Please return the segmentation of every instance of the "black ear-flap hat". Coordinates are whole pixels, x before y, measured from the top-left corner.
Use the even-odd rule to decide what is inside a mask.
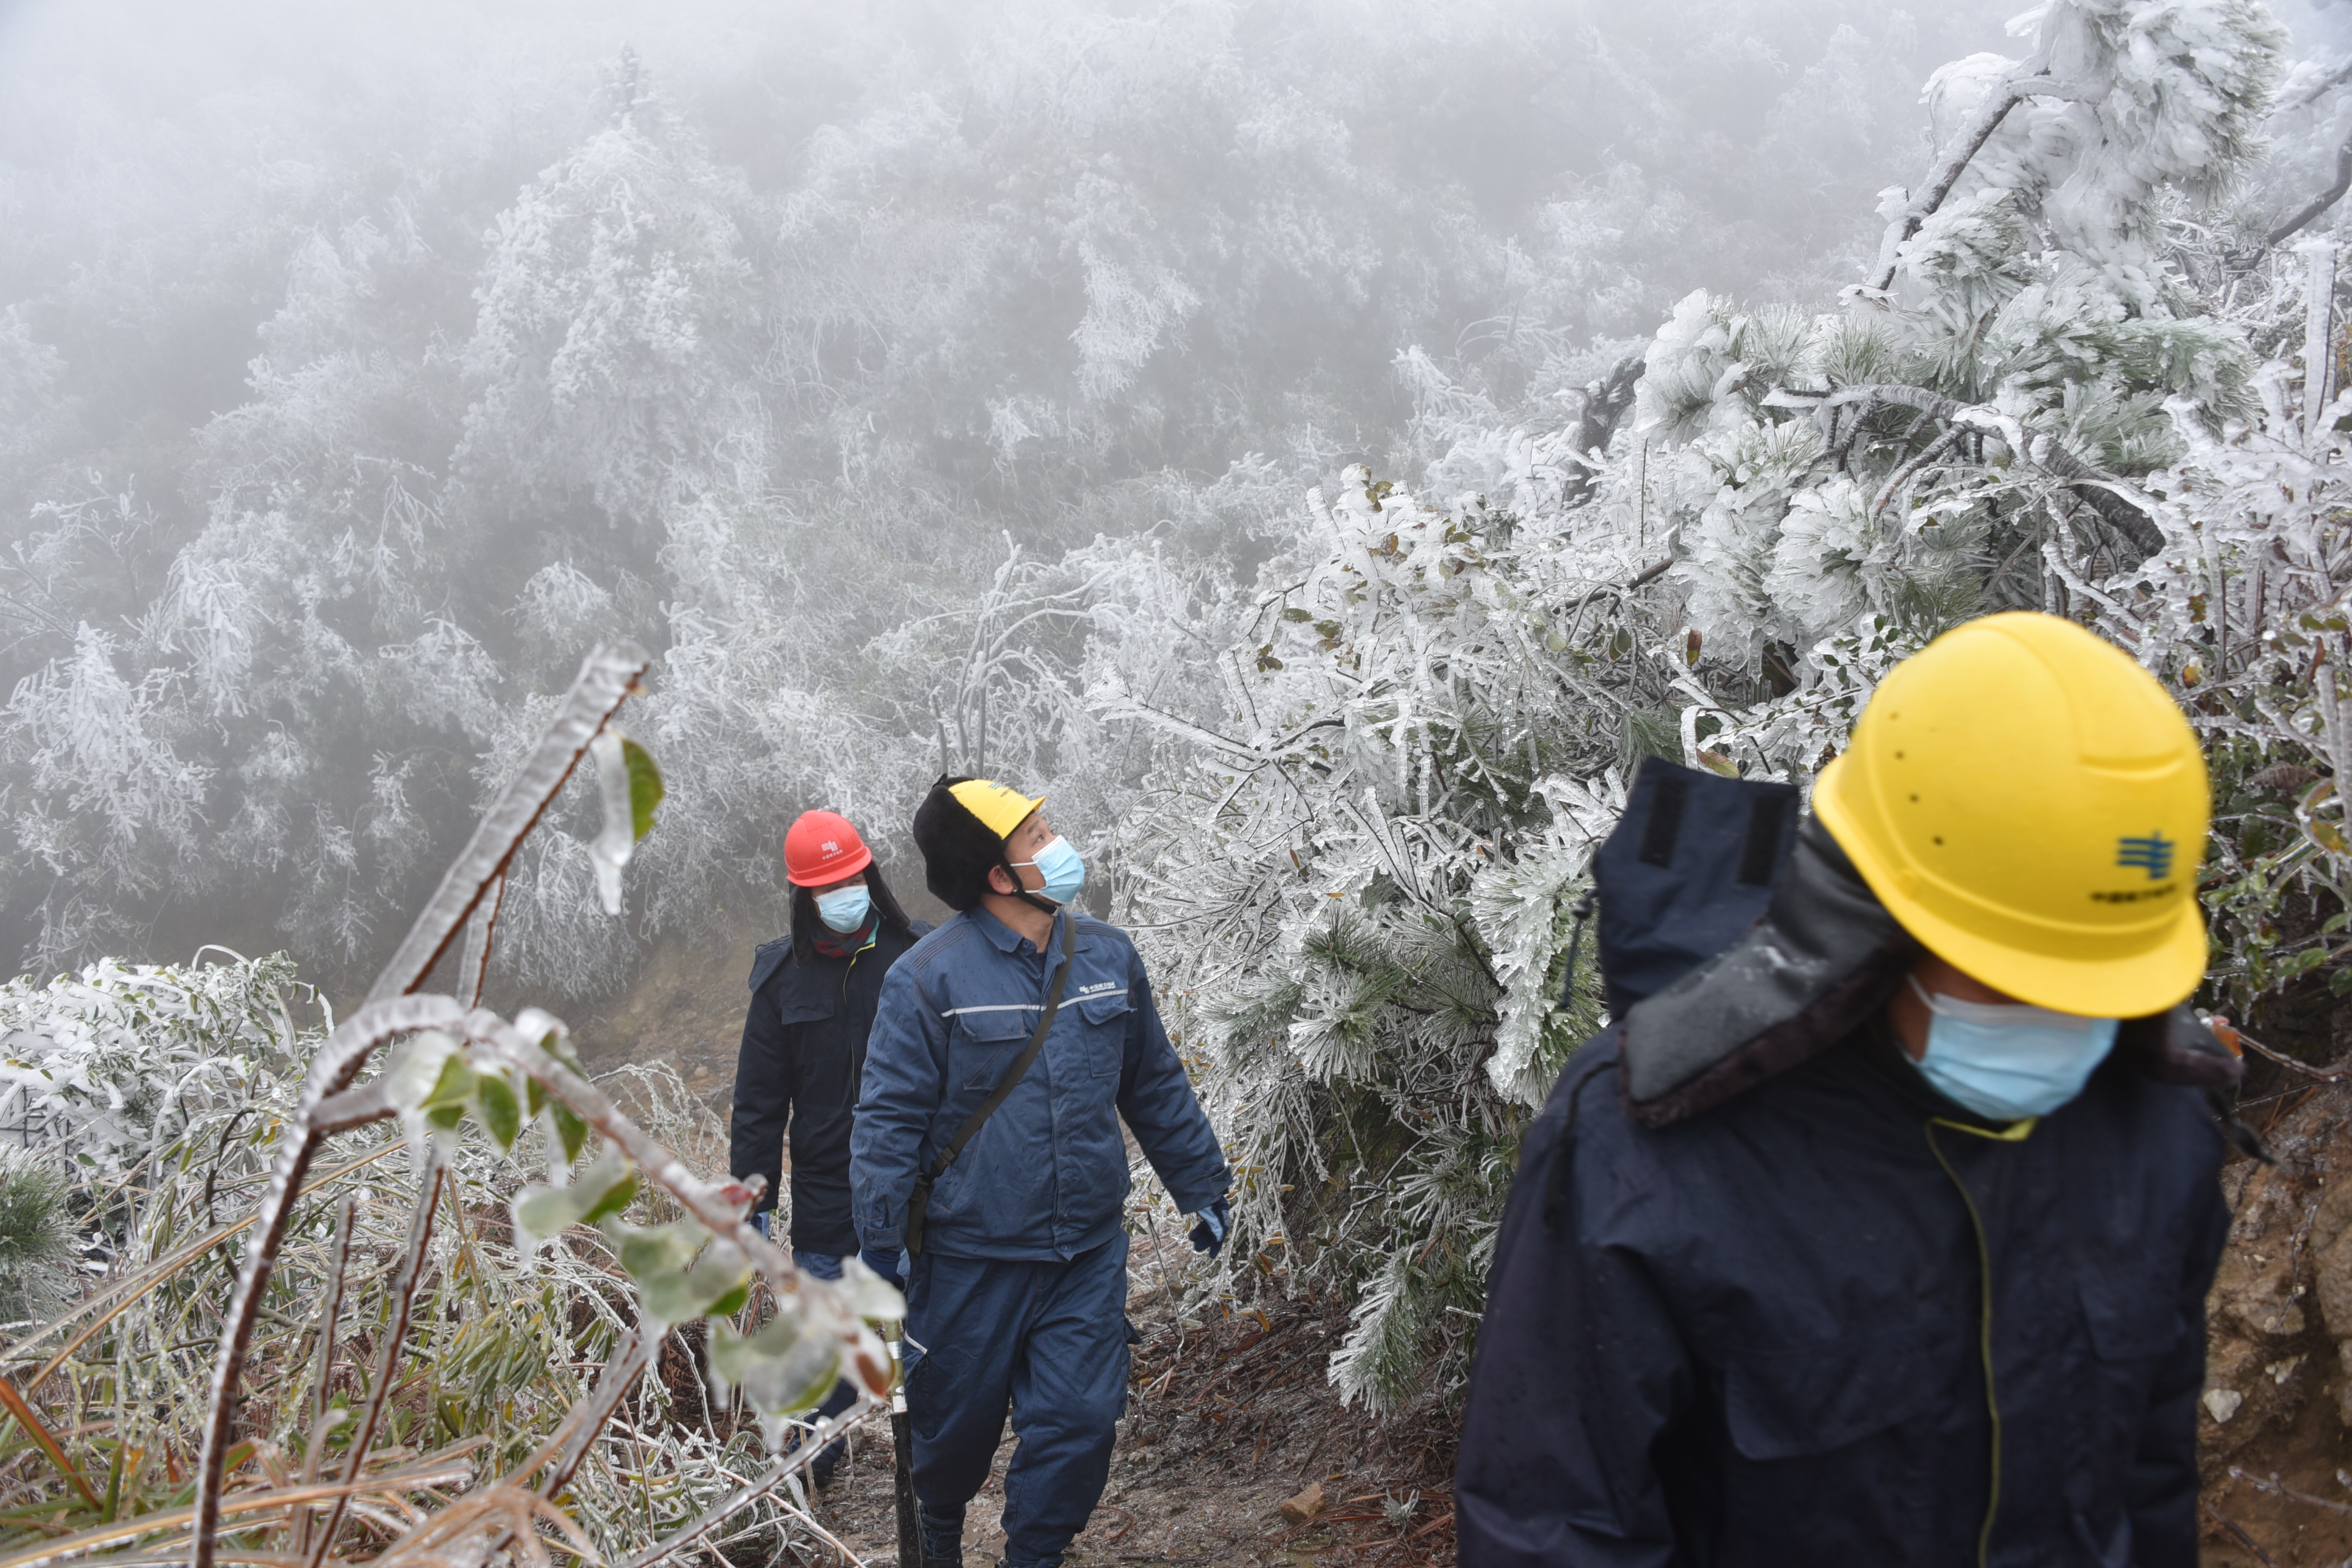
[[[992,780],[944,775],[936,782],[913,816],[912,837],[926,863],[926,884],[933,895],[959,912],[974,907],[987,889],[989,869],[1004,862],[1004,842],[1013,831],[1043,804],[1044,797],[1029,798]]]

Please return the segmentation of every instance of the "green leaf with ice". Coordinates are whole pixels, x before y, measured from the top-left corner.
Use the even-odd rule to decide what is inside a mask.
[[[635,1194],[640,1181],[635,1168],[617,1149],[608,1144],[595,1161],[566,1185],[529,1184],[514,1198],[511,1209],[518,1247],[528,1254],[572,1226],[591,1224],[624,1210]]]

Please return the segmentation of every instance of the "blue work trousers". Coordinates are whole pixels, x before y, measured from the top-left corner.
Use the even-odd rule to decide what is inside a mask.
[[[1124,1233],[1066,1262],[984,1259],[928,1254],[913,1260],[907,1331],[924,1352],[908,1374],[907,1391],[913,1436],[913,1485],[927,1514],[957,1517],[987,1479],[1009,1408],[1018,1444],[1005,1479],[1005,1562],[1015,1565],[1055,1563],[1095,1510],[1106,1483],[1118,1420],[1125,1410],[1129,1356],[1125,1313],[1128,1240]]]

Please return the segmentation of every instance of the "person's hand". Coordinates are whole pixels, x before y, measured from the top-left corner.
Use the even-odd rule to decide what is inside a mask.
[[[771,1226],[772,1211],[762,1211],[751,1215],[751,1223],[762,1237],[772,1239]]]
[[[1229,1231],[1230,1208],[1227,1197],[1220,1196],[1197,1216],[1197,1222],[1188,1234],[1194,1250],[1207,1253],[1213,1260],[1219,1257]]]
[[[867,1268],[902,1290],[906,1288],[903,1266],[906,1255],[903,1251],[867,1247],[861,1249],[859,1256]]]

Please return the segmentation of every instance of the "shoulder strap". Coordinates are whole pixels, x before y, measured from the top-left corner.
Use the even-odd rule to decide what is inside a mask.
[[[942,1176],[982,1127],[1017,1087],[1040,1051],[1057,1010],[1073,962],[1076,910],[1066,909],[1063,914],[1062,964],[1050,984],[1039,1021],[1021,1055],[1013,1061],[994,1090],[976,1110],[936,1158],[931,1170],[919,1173],[910,1197],[903,1237],[908,1253],[919,1257],[929,1193],[938,1177]]]

